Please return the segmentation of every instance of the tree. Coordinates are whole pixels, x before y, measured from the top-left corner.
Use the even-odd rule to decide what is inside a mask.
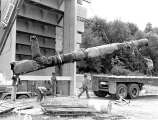
[[[105,20],[100,18],[94,17],[95,18],[87,19],[85,22],[85,31],[83,34],[81,47],[86,49],[86,48],[98,46],[105,44],[118,43],[127,42],[125,41],[133,40],[133,35],[135,39],[141,39],[146,37],[145,33],[144,33],[138,29],[136,25],[132,23],[124,23],[123,21],[117,20],[112,21],[108,22]],[[138,50],[134,48],[123,48],[123,49],[112,52],[114,53],[109,54],[96,58],[85,60],[86,61],[77,62],[77,65],[78,73],[86,72],[97,73],[110,73],[114,66],[110,63],[112,63],[112,58],[115,58],[117,55],[119,59],[121,64],[116,68],[118,69],[122,68],[128,71],[128,70],[133,72],[135,71],[139,71],[144,72],[144,65],[145,65],[141,59],[141,57]],[[145,50],[146,51],[145,53],[151,52],[149,50]]]
[[[123,22],[119,20],[115,20],[112,22],[110,22],[110,27],[111,25],[110,30],[110,38],[109,39],[113,42],[111,43],[118,42],[122,42],[131,40],[131,37],[130,30],[127,25]]]
[[[130,30],[132,36],[136,35],[135,34],[138,30],[138,28],[136,24],[128,22],[127,25]]]
[[[94,23],[92,27],[92,32],[94,35],[95,36],[96,36],[101,39],[102,39],[103,43],[108,44],[110,43],[109,39],[109,35],[110,33],[109,32],[110,26],[108,22],[104,19],[99,18],[95,17],[96,18],[93,18]]]
[[[86,20],[85,23],[85,32],[83,33],[82,42],[81,46],[79,47],[86,49],[90,47],[99,46],[97,45],[102,45],[103,43],[101,38],[92,34],[92,27],[94,24],[94,20],[92,19],[88,19],[90,20]],[[101,71],[101,67],[102,67],[100,58],[94,58],[92,59],[85,60],[83,61],[77,62],[77,65],[78,73],[87,72],[96,73],[100,73]]]
[[[144,31],[145,33],[152,32],[153,32],[153,28],[151,23],[150,22],[146,24],[146,27]]]
[[[154,27],[156,28],[153,28],[154,33],[158,35],[158,27]]]
[[[145,38],[145,37],[144,33],[140,30],[137,30],[134,36],[134,40],[137,40]]]

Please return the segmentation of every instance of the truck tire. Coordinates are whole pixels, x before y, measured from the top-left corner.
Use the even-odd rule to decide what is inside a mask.
[[[124,99],[125,98],[127,97],[127,86],[124,84],[118,84],[116,91],[115,97],[117,98],[115,99],[119,99],[121,95]]]
[[[138,85],[136,84],[129,84],[127,88],[128,90],[128,96],[130,99],[134,99],[138,97],[139,95],[140,89]]]
[[[101,91],[93,91],[96,96],[101,97],[105,97],[108,93],[109,92]]]
[[[7,100],[11,99],[11,96],[7,95],[9,96],[5,96],[3,99],[3,100]]]
[[[26,95],[22,95],[18,96],[18,99],[26,99],[30,98]]]

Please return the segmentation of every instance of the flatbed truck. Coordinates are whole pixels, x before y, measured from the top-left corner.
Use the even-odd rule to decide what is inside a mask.
[[[139,96],[139,92],[141,91],[144,84],[157,85],[158,85],[158,77],[139,76],[125,76],[103,75],[92,75],[92,89],[95,95],[99,97],[104,97],[109,94],[110,95],[115,98],[118,99],[121,97],[126,98],[134,99],[138,97]]]

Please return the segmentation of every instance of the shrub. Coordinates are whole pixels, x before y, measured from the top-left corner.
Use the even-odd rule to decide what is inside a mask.
[[[131,71],[126,69],[121,66],[114,66],[111,71],[111,74],[115,75],[119,75],[117,76],[122,75],[128,75]]]

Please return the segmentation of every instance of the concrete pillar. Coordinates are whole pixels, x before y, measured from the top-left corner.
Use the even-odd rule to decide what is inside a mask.
[[[63,44],[63,53],[69,53],[75,50],[76,46],[77,30],[77,0],[65,0],[64,15],[64,35],[63,39],[64,37]],[[76,63],[72,63],[68,64],[65,64],[62,69],[62,75],[65,76],[71,76],[72,80],[70,82],[70,95],[75,95],[76,93]]]

